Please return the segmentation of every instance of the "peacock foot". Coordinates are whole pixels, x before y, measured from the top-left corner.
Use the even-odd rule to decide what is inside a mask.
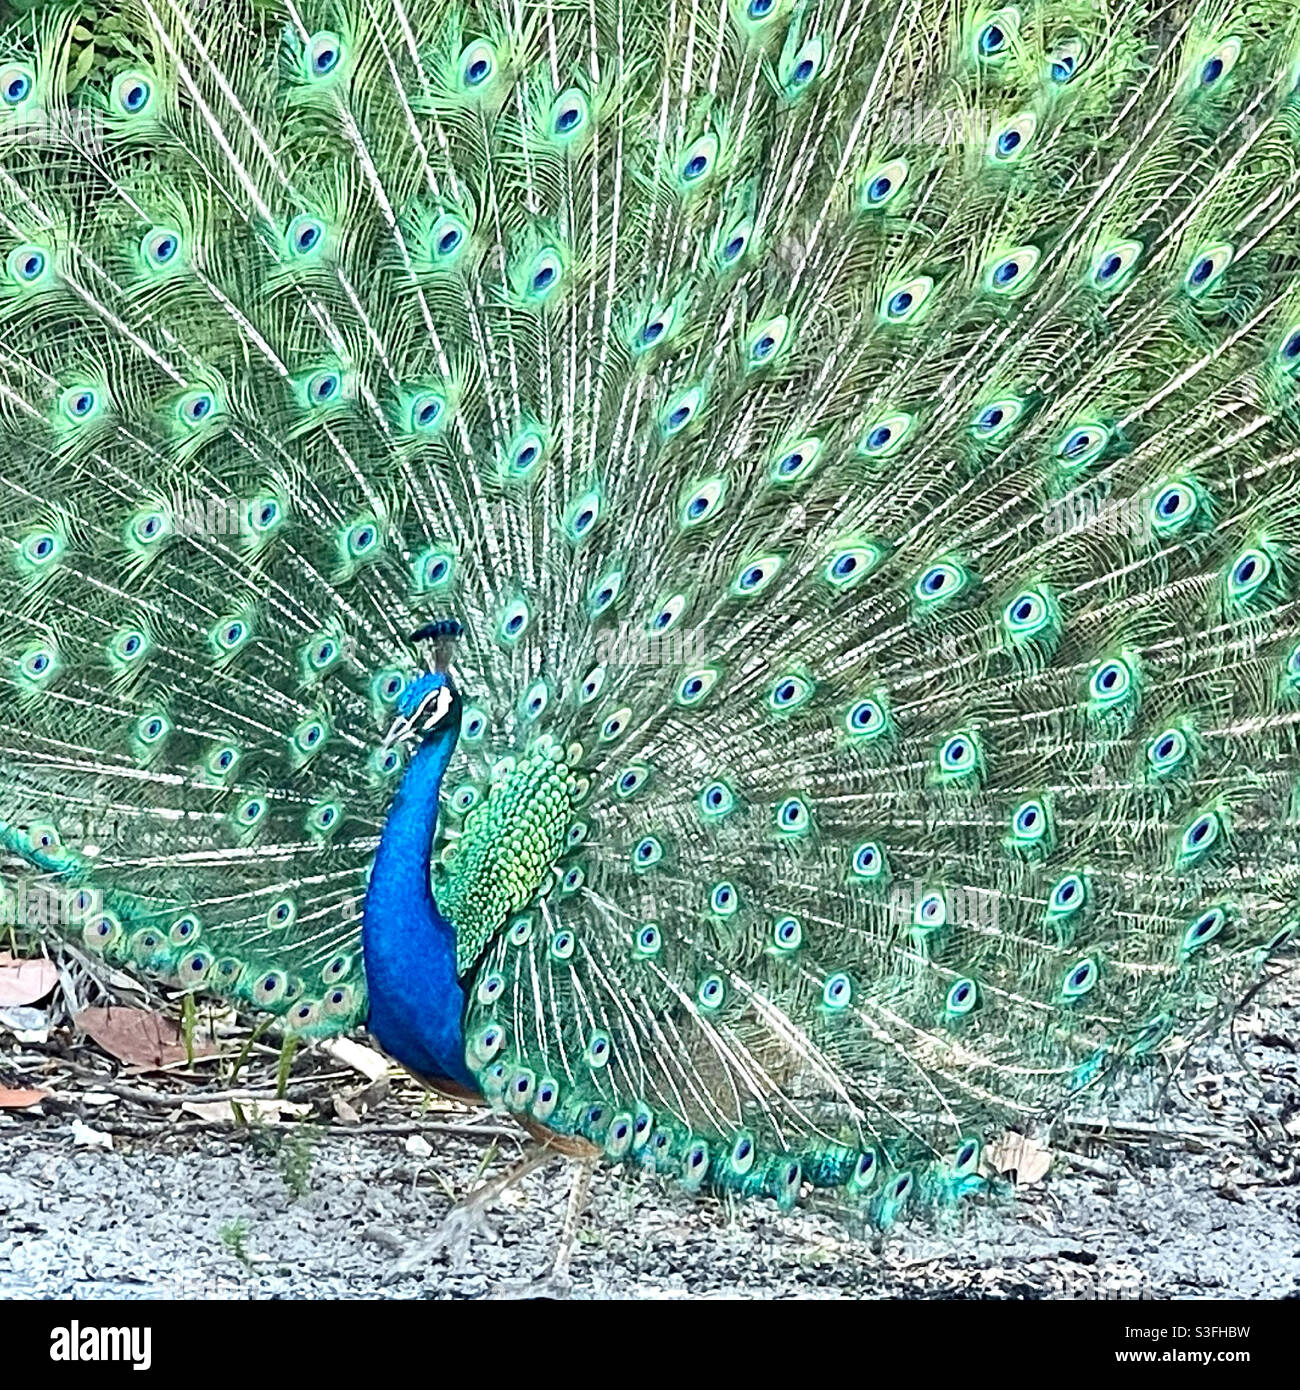
[[[477,1192],[452,1209],[428,1240],[409,1245],[402,1249],[383,1282],[391,1283],[419,1270],[444,1253],[449,1266],[454,1272],[463,1269],[472,1243],[481,1238],[495,1243],[498,1237],[488,1218],[487,1211],[488,1199],[480,1199]]]

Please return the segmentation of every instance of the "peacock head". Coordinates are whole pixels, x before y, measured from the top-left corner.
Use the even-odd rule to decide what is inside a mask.
[[[413,644],[431,644],[430,663],[434,668],[408,682],[396,700],[396,714],[383,742],[384,747],[415,741],[421,741],[437,732],[458,732],[461,720],[462,704],[460,695],[446,668],[451,644],[464,631],[454,619],[442,619],[425,625],[411,636]]]

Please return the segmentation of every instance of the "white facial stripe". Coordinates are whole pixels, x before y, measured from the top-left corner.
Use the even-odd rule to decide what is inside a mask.
[[[447,715],[453,700],[453,693],[449,686],[443,685],[432,693],[423,703],[416,718],[427,722],[428,727],[436,726]]]

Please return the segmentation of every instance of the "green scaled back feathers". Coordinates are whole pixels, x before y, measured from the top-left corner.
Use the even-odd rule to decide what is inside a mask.
[[[369,864],[404,761],[382,738],[415,662],[405,637],[426,617],[453,612],[466,626],[453,666],[467,707],[440,814],[435,894],[459,930],[469,1062],[490,1100],[686,1182],[793,1202],[807,1184],[838,1189],[879,1221],[979,1186],[981,1141],[1187,1036],[1288,940],[1296,909],[1300,688],[1300,24],[1290,0],[992,6],[937,0],[519,3],[126,0],[108,24],[38,5],[0,37],[0,839],[60,897],[63,929],[108,959],[273,1011],[284,1029],[315,1036],[354,1027],[367,1013],[358,919]]]

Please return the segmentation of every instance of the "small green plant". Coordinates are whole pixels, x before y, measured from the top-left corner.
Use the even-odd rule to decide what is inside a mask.
[[[219,1235],[222,1244],[231,1255],[247,1268],[252,1268],[252,1259],[247,1246],[249,1227],[246,1219],[240,1218],[222,1225]]]
[[[282,1139],[279,1150],[279,1167],[283,1181],[295,1200],[302,1200],[310,1190],[315,1157],[315,1148],[319,1135],[307,1125],[300,1125]]]

